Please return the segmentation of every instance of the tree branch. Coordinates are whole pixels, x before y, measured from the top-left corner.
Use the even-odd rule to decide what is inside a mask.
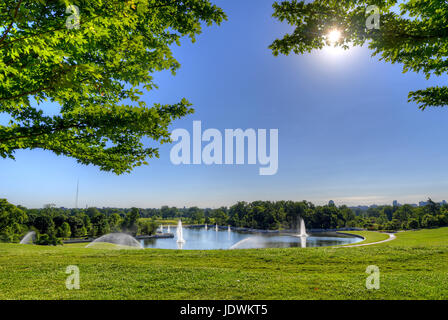
[[[9,26],[4,32],[1,38],[0,39],[0,43],[2,43],[5,39],[7,35],[10,31],[13,25],[18,14],[18,12],[22,2],[22,0],[19,0],[18,5],[16,7],[14,15],[12,20]]]
[[[48,131],[44,131],[39,133],[32,134],[20,136],[14,136],[2,139],[0,139],[0,143],[4,143],[8,141],[20,139],[32,138],[40,136],[47,134],[53,134],[57,132],[69,129],[79,128],[77,129],[86,128],[87,126],[88,125],[80,124],[75,124],[77,125],[73,125],[65,126],[57,128],[49,129]]]
[[[60,31],[66,28],[65,23],[64,25],[58,28],[50,30],[44,31],[38,34],[32,34],[28,36],[15,39],[1,45],[0,44],[0,49],[8,45],[17,41],[19,41],[31,38],[52,32]],[[162,5],[158,5],[150,7],[148,7],[148,9],[152,9],[166,7],[171,6],[176,3],[177,3],[183,0],[175,0],[171,2],[172,3]],[[86,20],[86,22],[89,22],[95,18],[100,17],[100,15],[96,15],[98,16],[93,16]],[[80,21],[80,25],[84,23]],[[1,40],[0,43],[3,42],[4,39]],[[6,34],[3,36],[6,37]],[[21,3],[22,0],[20,0]]]
[[[15,96],[6,97],[2,98],[0,98],[0,101],[12,100],[25,96],[37,93],[43,91],[47,90],[54,89],[54,87],[47,87],[43,88],[40,88],[32,91],[24,92]]]

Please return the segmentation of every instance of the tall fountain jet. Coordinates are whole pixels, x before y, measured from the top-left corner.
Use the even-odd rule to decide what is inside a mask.
[[[170,233],[170,225],[168,225],[167,228],[167,233]]]
[[[300,221],[300,232],[299,236],[302,237],[308,237],[308,233],[307,235],[306,230],[305,224],[303,218],[301,218]]]
[[[180,219],[178,222],[177,231],[176,229],[177,239],[177,243],[185,243],[185,241],[183,237],[183,234],[182,223]]]
[[[231,232],[231,228],[229,224],[228,227],[228,232]]]
[[[218,230],[218,225],[216,223],[215,228],[216,233]]]
[[[205,229],[207,232],[208,228],[207,224],[205,224],[205,225]]]

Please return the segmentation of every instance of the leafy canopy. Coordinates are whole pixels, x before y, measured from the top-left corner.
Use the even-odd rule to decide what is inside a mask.
[[[155,104],[149,107],[141,98],[142,90],[150,91],[156,87],[151,74],[158,71],[169,70],[173,73],[180,67],[169,47],[174,44],[180,45],[181,38],[188,37],[194,42],[195,36],[201,33],[201,25],[220,24],[226,17],[222,10],[206,0],[71,0],[1,0],[0,5],[0,114],[6,114],[10,120],[7,125],[0,125],[0,157],[14,159],[15,150],[40,148],[77,159],[79,163],[99,166],[101,170],[110,171],[120,174],[146,163],[146,158],[158,157],[158,148],[146,148],[143,144],[143,137],[161,143],[170,142],[168,127],[174,120],[192,112],[191,104],[185,98],[173,105]],[[57,103],[60,108],[56,114],[50,115],[43,110],[47,102]],[[75,9],[71,5],[79,7],[79,21]]]
[[[440,76],[448,71],[448,1],[436,0],[409,0],[405,1],[387,0],[316,0],[310,3],[303,1],[291,0],[274,3],[274,17],[295,27],[294,31],[280,39],[275,40],[270,46],[274,55],[294,53],[299,54],[322,48],[327,45],[332,45],[327,36],[331,30],[339,30],[342,34],[341,39],[334,44],[348,49],[349,45],[360,46],[367,43],[374,55],[379,56],[381,60],[392,63],[402,63],[404,72],[411,71],[424,73],[428,79],[432,75]],[[427,107],[444,106],[448,104],[448,86],[437,86],[410,92],[408,99],[419,104],[419,108],[423,109]],[[375,13],[365,11],[370,5],[377,5],[380,15],[380,29],[366,28],[366,18]]]

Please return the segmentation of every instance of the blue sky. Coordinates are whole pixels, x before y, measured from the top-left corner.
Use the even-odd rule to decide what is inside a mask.
[[[200,120],[204,129],[262,128],[279,130],[279,170],[275,176],[258,176],[259,165],[223,166],[175,166],[169,161],[170,145],[160,147],[161,158],[150,160],[150,165],[138,168],[130,174],[120,176],[100,171],[95,167],[78,165],[75,160],[39,150],[17,152],[16,161],[0,159],[0,198],[7,198],[10,202],[31,207],[40,207],[48,202],[60,206],[73,207],[75,202],[76,182],[80,181],[79,206],[141,207],[184,206],[216,207],[232,204],[240,200],[307,200],[320,204],[332,199],[338,204],[384,204],[396,199],[400,202],[415,203],[428,197],[438,200],[447,199],[448,183],[448,150],[445,146],[448,136],[445,126],[448,109],[442,108],[419,111],[416,105],[407,102],[408,91],[446,82],[446,78],[435,78],[428,81],[420,74],[411,73],[403,74],[401,66],[381,63],[365,48],[355,48],[345,52],[331,50],[300,56],[274,57],[268,47],[271,42],[290,30],[289,26],[277,22],[271,17],[273,0],[214,0],[230,17],[222,26],[206,28],[195,44],[184,41],[182,46],[173,48],[174,54],[182,66],[176,77],[165,71],[155,76],[160,89],[144,95],[147,102],[174,103],[185,97],[195,105],[196,113],[174,123],[171,129],[184,128],[191,132],[193,120]]]

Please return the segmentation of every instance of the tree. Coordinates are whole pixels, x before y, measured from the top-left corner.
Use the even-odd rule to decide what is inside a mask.
[[[407,226],[408,229],[416,229],[420,227],[419,221],[417,219],[413,218],[414,219],[410,219]]]
[[[430,214],[427,214],[423,216],[421,223],[422,227],[429,228],[437,226],[438,223],[437,218]]]
[[[147,235],[151,235],[155,234],[158,227],[158,224],[154,221],[150,220],[146,220],[140,219],[142,220],[138,220],[138,226],[139,234]]]
[[[378,217],[380,216],[380,212],[379,208],[375,207],[371,207],[369,208],[368,208],[366,213],[368,217]]]
[[[140,217],[139,211],[138,208],[133,207],[128,213],[127,213],[125,218],[123,221],[123,229],[134,234],[136,234],[138,230],[137,223],[137,222]]]
[[[140,98],[144,90],[149,91],[157,87],[151,74],[158,71],[169,70],[174,74],[180,65],[173,56],[170,47],[186,36],[195,41],[195,36],[201,33],[201,22],[207,25],[220,24],[226,17],[222,10],[206,0],[69,0],[2,0],[0,4],[0,113],[8,114],[11,120],[8,125],[0,125],[0,158],[14,158],[15,150],[40,148],[76,159],[80,163],[97,165],[100,169],[118,174],[131,171],[135,167],[147,163],[145,159],[158,156],[158,148],[144,146],[142,141],[145,137],[161,143],[170,142],[168,127],[174,120],[193,112],[190,103],[184,99],[172,105],[154,104],[151,108]],[[40,106],[47,101],[58,104],[60,108],[58,113],[49,116]]]
[[[299,202],[287,201],[285,204],[286,218],[288,221],[291,228],[295,229],[299,227],[299,220],[302,216],[302,219],[306,210],[306,204],[303,202]]]
[[[60,232],[58,236],[60,236],[62,238],[70,238],[71,234],[71,232],[70,225],[66,222],[64,222],[61,226],[60,228]]]
[[[346,49],[351,45],[360,46],[367,43],[374,56],[379,56],[381,60],[392,63],[401,63],[404,71],[422,72],[428,78],[432,75],[440,76],[448,71],[448,63],[446,58],[448,54],[448,32],[446,26],[446,18],[448,14],[448,7],[444,1],[410,0],[405,1],[389,0],[316,0],[310,3],[295,0],[274,3],[274,17],[295,27],[294,31],[280,39],[275,40],[270,47],[274,55],[294,53],[301,54],[330,45],[340,46]],[[448,86],[437,86],[415,91],[409,93],[408,99],[419,104],[420,110],[428,107],[443,106],[448,105]],[[334,39],[333,43],[328,35],[336,29],[341,33],[340,40]],[[370,18],[380,19],[379,29],[373,26],[367,27]],[[376,13],[370,5],[375,5],[378,10],[379,16],[370,16]],[[399,8],[398,13],[393,7],[398,4]]]
[[[50,234],[55,233],[55,224],[51,216],[47,214],[43,214],[38,216],[34,219],[33,226],[40,232],[38,233],[46,234]]]
[[[77,236],[82,237],[86,236],[88,232],[88,231],[84,226],[82,227],[78,230],[78,232]]]
[[[402,223],[407,221],[412,215],[412,208],[410,205],[406,204],[398,208],[393,214],[393,219],[396,219]]]
[[[396,210],[396,208],[391,206],[384,206],[382,210],[383,212],[386,216],[388,220],[392,220],[393,215],[395,210]]]
[[[89,209],[88,207],[85,213],[87,214],[87,215],[91,220],[92,222],[93,217],[98,216],[96,215],[100,214],[99,210],[97,208],[93,207],[89,207]]]
[[[212,218],[213,218],[215,223],[219,225],[226,225],[228,221],[228,216],[225,211],[225,208],[221,208],[214,210],[212,214]]]
[[[92,228],[90,234],[92,236],[101,236],[110,232],[110,227],[106,215],[100,212],[95,208],[94,208],[90,211],[93,212],[93,216],[91,218]]]
[[[188,214],[190,221],[190,223],[195,224],[201,224],[204,220],[204,214],[203,210],[202,210],[197,207],[192,207],[188,209]]]
[[[67,221],[70,226],[70,228],[72,232],[72,236],[75,237],[83,237],[87,234],[87,230],[85,227],[82,217],[81,218],[78,214],[77,216],[70,216]]]
[[[27,222],[28,217],[24,211],[11,204],[5,199],[0,199],[0,239],[10,242],[14,242],[19,240],[19,237],[23,235],[25,228],[24,223]]]
[[[121,223],[122,225],[123,220],[118,213],[115,212],[110,215],[108,219],[111,230],[114,232],[120,231]]]
[[[63,245],[62,240],[56,237],[55,234],[40,234],[42,235],[38,235],[35,243],[38,245],[52,245],[54,246],[59,245]]]
[[[427,202],[427,204],[424,208],[425,212],[434,216],[439,214],[440,212],[440,204],[436,203],[430,198],[429,198]]]
[[[440,227],[444,226],[448,226],[448,215],[444,214],[444,215],[441,214],[437,216],[438,223],[437,223]]]
[[[243,218],[247,215],[248,207],[248,206],[246,202],[238,202],[238,203],[234,205],[229,208],[229,223],[233,226],[238,227],[242,227],[244,224]],[[210,220],[208,216],[207,216],[205,220],[205,223],[210,223]]]

